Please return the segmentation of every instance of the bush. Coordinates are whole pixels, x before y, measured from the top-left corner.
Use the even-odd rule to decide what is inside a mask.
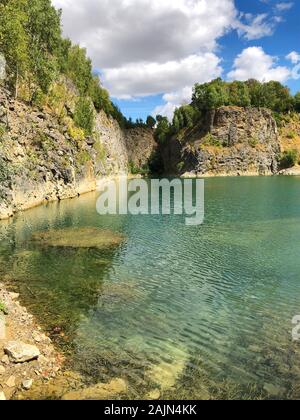
[[[287,138],[292,140],[296,138],[297,136],[295,132],[291,130],[291,132],[290,130],[287,134]]]
[[[294,166],[298,163],[299,155],[298,151],[296,150],[288,150],[290,151],[285,151],[282,155],[280,161],[280,165],[281,169],[286,169],[290,168]]]
[[[0,313],[4,313],[2,314],[7,315],[8,313],[8,311],[5,305],[5,304],[0,301]]]
[[[80,128],[84,130],[86,136],[92,135],[93,130],[94,126],[94,115],[95,111],[93,106],[88,98],[81,97],[78,101],[75,108],[74,117],[74,121],[76,125]]]
[[[204,137],[202,145],[203,144],[205,146],[209,146],[220,147],[222,146],[219,140],[210,133],[209,133]]]

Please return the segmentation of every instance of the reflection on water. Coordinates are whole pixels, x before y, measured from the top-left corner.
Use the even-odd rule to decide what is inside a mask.
[[[206,218],[203,226],[187,227],[182,216],[99,216],[96,212],[96,194],[90,194],[77,199],[37,208],[20,215],[11,221],[0,223],[0,277],[21,292],[22,299],[65,352],[69,354],[69,363],[87,378],[87,383],[108,382],[113,378],[125,378],[129,384],[129,397],[142,399],[149,391],[158,390],[162,398],[300,398],[300,347],[291,340],[291,319],[300,312],[300,193],[300,180],[296,178],[225,178],[206,180]],[[118,247],[106,249],[82,248],[40,247],[31,240],[32,234],[48,229],[85,228],[103,228],[122,234],[125,239]]]

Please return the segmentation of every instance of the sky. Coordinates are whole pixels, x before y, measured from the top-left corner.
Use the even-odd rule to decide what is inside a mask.
[[[194,84],[207,82],[218,77],[228,80],[244,80],[255,78],[261,81],[277,80],[288,86],[293,93],[300,90],[300,46],[299,42],[300,30],[300,0],[121,0],[52,0],[55,6],[62,9],[63,27],[64,35],[86,48],[92,60],[95,73],[99,74],[102,83],[109,91],[113,101],[118,105],[125,116],[144,119],[149,115],[163,114],[171,119],[175,108],[190,101]]]

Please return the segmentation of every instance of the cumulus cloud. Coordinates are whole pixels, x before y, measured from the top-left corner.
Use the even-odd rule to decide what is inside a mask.
[[[161,63],[186,57],[196,52],[205,51],[212,51],[216,46],[216,40],[227,32],[237,15],[233,0],[74,0],[54,0],[55,6],[64,8],[63,18],[64,32],[74,41],[86,46],[93,60],[94,65],[99,68],[106,68],[119,67],[129,63],[148,61]]]
[[[287,55],[286,58],[286,59],[290,61],[294,64],[298,64],[300,61],[300,54],[298,53],[299,52],[293,51]]]
[[[267,82],[272,80],[282,82],[284,82],[292,76],[291,70],[284,66],[276,66],[277,58],[269,55],[265,53],[262,47],[250,47],[243,50],[241,54],[237,56],[234,62],[233,70],[228,74],[228,78],[232,80],[239,80],[244,81],[253,78],[263,82]]]
[[[169,61],[165,63],[142,63],[137,66],[133,63],[117,68],[105,69],[103,72],[103,80],[113,96],[120,98],[127,98],[130,96],[147,96],[165,92],[172,92],[183,89],[187,86],[192,86],[197,82],[205,81],[209,78],[219,77],[223,71],[220,65],[220,60],[214,53],[203,53],[205,54],[192,55],[180,60]],[[170,95],[164,96],[168,99]]]
[[[55,6],[63,9],[63,22],[64,34],[82,46],[86,47],[93,62],[94,68],[100,72],[103,83],[109,90],[112,96],[119,98],[135,98],[149,95],[164,94],[166,112],[179,104],[182,99],[191,88],[195,82],[206,82],[222,74],[220,60],[217,56],[219,39],[229,31],[237,30],[240,35],[249,40],[271,35],[276,24],[275,19],[267,15],[238,14],[234,0],[51,0]]]
[[[188,86],[178,91],[163,95],[163,99],[165,102],[165,104],[156,107],[153,112],[153,116],[159,115],[163,115],[167,117],[171,122],[175,110],[178,106],[188,104],[191,102],[192,93],[193,89]]]

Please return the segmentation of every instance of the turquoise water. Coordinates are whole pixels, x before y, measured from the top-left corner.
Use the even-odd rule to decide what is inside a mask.
[[[300,312],[300,178],[266,178],[216,178],[206,180],[205,222],[202,226],[187,227],[182,216],[99,216],[96,211],[96,192],[76,199],[37,208],[19,215],[12,220],[0,223],[0,277],[21,293],[21,298],[68,356],[69,364],[84,375],[89,384],[121,377],[129,381],[129,397],[142,398],[152,389],[160,389],[161,398],[300,398],[300,345],[291,341],[292,318]],[[43,230],[85,226],[109,229],[124,234],[126,238],[123,244],[113,250],[42,248],[30,241],[32,233]]]

